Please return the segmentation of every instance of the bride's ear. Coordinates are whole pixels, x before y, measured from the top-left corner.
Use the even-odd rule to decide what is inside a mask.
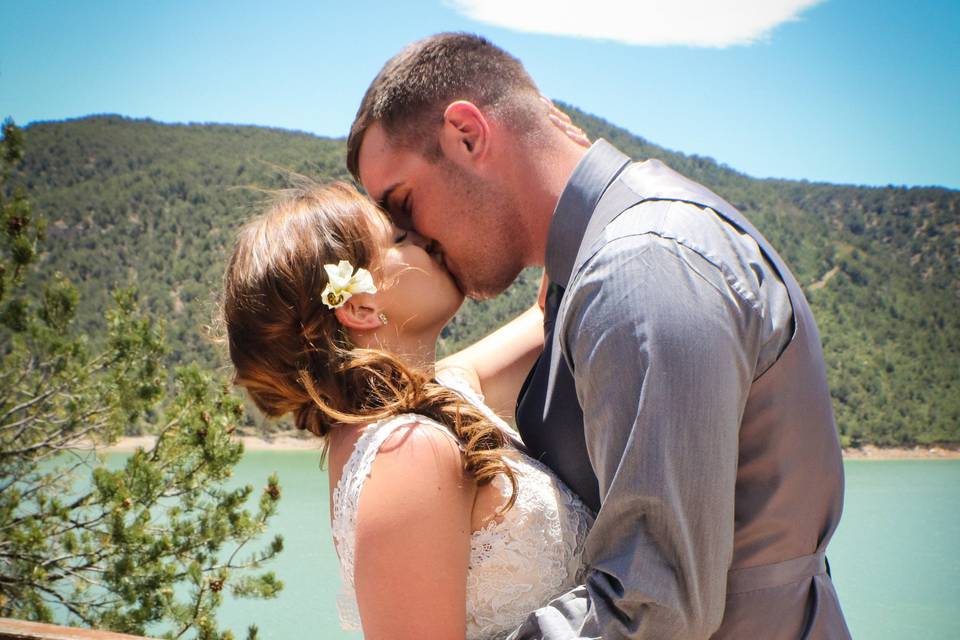
[[[369,294],[357,294],[352,296],[341,306],[334,310],[337,320],[346,328],[356,331],[372,331],[383,325],[378,315],[380,311],[376,305],[374,296]]]

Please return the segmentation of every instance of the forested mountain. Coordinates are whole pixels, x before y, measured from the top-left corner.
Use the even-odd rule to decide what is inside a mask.
[[[658,157],[675,169],[715,190],[745,213],[782,253],[805,288],[821,328],[839,426],[844,443],[906,444],[960,441],[960,192],[937,188],[872,188],[750,178],[710,159],[668,151],[571,107],[568,112],[593,137],[604,137],[635,158]],[[137,282],[144,306],[165,320],[174,361],[199,359],[228,376],[223,350],[208,339],[206,328],[214,317],[225,253],[238,226],[256,211],[264,196],[261,190],[285,186],[290,171],[321,179],[346,178],[343,140],[267,128],[202,124],[170,125],[113,116],[98,116],[63,122],[36,123],[26,129],[26,161],[20,176],[38,213],[49,220],[42,270],[63,272],[78,285],[84,305],[79,314],[94,340],[112,287]],[[482,303],[468,302],[444,333],[442,350],[449,351],[483,334],[531,303],[538,275],[528,271],[503,297]]]

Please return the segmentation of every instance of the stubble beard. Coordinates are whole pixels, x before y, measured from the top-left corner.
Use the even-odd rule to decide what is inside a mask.
[[[477,203],[471,214],[462,217],[473,221],[470,227],[476,230],[468,259],[457,265],[456,273],[451,270],[454,280],[465,296],[478,301],[492,298],[507,290],[524,268],[522,252],[519,241],[518,229],[515,224],[510,224],[510,212],[517,212],[514,203],[504,194],[490,189],[480,193],[475,182],[465,191],[471,195],[467,202]]]
[[[463,243],[464,253],[459,256],[449,256],[446,266],[456,285],[465,296],[473,300],[487,300],[505,291],[513,283],[525,266],[518,231],[519,209],[513,198],[498,185],[491,184],[465,171],[442,156],[439,161],[445,180],[453,187],[453,191],[461,194],[461,210],[457,217],[469,232],[463,235],[470,237],[470,241]]]
[[[471,274],[464,278],[453,277],[466,297],[478,301],[489,299],[494,297],[505,291],[514,281],[522,270],[522,266],[509,265],[509,267],[501,262],[502,258],[498,256],[494,256],[489,259],[495,264],[499,262],[502,266],[496,269],[485,268],[491,264],[488,262],[471,270]]]

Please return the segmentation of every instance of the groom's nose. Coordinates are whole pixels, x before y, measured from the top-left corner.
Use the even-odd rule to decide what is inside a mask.
[[[430,240],[414,231],[407,231],[407,237],[409,241],[424,250],[429,252],[431,250],[431,246],[434,244],[432,240]]]
[[[444,266],[444,260],[438,243],[423,236],[413,231],[409,231],[408,234],[410,241],[423,250],[435,261],[442,266]]]

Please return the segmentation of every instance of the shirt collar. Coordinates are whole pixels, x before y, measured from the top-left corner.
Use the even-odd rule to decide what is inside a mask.
[[[566,287],[589,220],[602,194],[613,181],[630,159],[605,140],[599,138],[580,160],[570,177],[557,203],[548,231],[545,264],[546,273],[550,281]]]

